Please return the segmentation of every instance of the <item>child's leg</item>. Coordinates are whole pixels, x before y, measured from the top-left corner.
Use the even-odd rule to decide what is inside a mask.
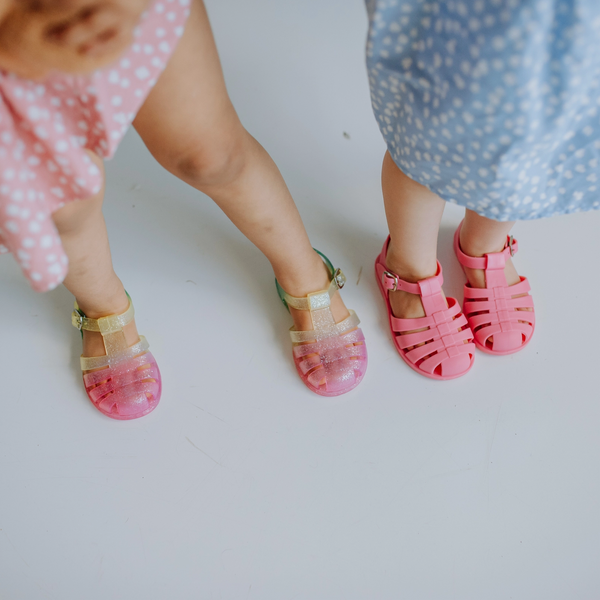
[[[112,358],[103,360],[99,359],[85,365],[84,383],[87,394],[98,410],[111,418],[128,419],[140,417],[154,409],[159,401],[161,388],[160,375],[154,357],[141,346],[127,354],[127,349],[140,342],[135,323],[133,320],[111,332],[105,331],[106,338],[100,332],[83,329],[83,357],[103,357],[108,353]],[[80,308],[89,319],[98,319],[105,316],[125,313],[129,307],[129,301],[122,284],[113,269],[105,222],[101,210],[104,193],[104,188],[95,197],[78,202],[73,202],[54,213],[53,217],[70,263],[65,285],[74,295]],[[102,169],[102,161],[90,152],[91,159]]]
[[[326,288],[329,282],[327,272],[320,258],[314,253],[297,209],[277,168],[265,150],[242,126],[227,94],[217,52],[204,6],[200,0],[193,2],[185,32],[166,69],[135,119],[134,125],[154,157],[169,171],[212,198],[235,224],[268,258],[281,285],[290,295],[299,296]],[[303,330],[312,329],[308,311],[292,311],[296,327]],[[332,300],[332,311],[337,322],[349,315],[337,293]]]
[[[435,274],[438,230],[445,204],[441,198],[420,184],[407,177],[395,164],[390,155],[386,152],[382,172],[382,185],[387,218],[391,237],[386,266],[407,281],[415,282]],[[461,249],[470,256],[482,256],[487,253],[498,252],[504,248],[507,236],[515,222],[499,222],[481,216],[467,209],[460,237]],[[418,296],[402,291],[390,293],[390,299],[395,317],[414,318],[425,315]],[[484,271],[466,268],[467,281],[474,287],[483,288],[485,284]],[[519,276],[510,258],[506,263],[505,272],[508,286],[519,282]]]
[[[390,323],[397,348],[405,361],[415,370],[426,376],[438,379],[448,379],[463,375],[472,367],[474,346],[470,343],[472,335],[456,301],[447,302],[436,278],[425,284],[410,288],[413,293],[404,290],[386,291],[392,313],[397,320]],[[380,280],[380,287],[390,281],[385,270],[396,275],[405,283],[412,284],[434,277],[437,273],[437,242],[439,227],[445,204],[442,199],[408,177],[396,166],[390,155],[385,153],[382,170],[382,187],[391,241],[376,261],[376,273]]]
[[[510,222],[500,222],[483,217],[472,211],[467,209],[460,235],[460,245],[463,252],[470,256],[480,257],[488,253],[500,252],[504,249],[507,236],[514,225],[514,221]],[[486,284],[483,270],[465,268],[465,273],[470,284],[474,287],[483,288]],[[509,286],[518,283],[520,279],[511,259],[507,259],[505,270],[505,275]]]
[[[415,182],[403,173],[396,165],[388,152],[385,153],[382,170],[382,187],[386,213],[391,239],[387,254],[386,265],[388,269],[407,281],[415,283],[436,274],[437,266],[437,242],[440,223],[445,205],[443,200],[423,186]],[[400,318],[417,318],[425,315],[420,299],[417,295],[399,290],[388,294],[394,315]]]
[[[437,241],[439,226],[445,204],[443,200],[423,186],[408,178],[395,164],[390,155],[386,152],[382,172],[382,187],[391,239],[386,260],[386,267],[410,283],[435,275],[436,269]],[[507,236],[514,223],[494,221],[480,216],[467,209],[460,237],[461,250],[469,256],[478,257],[502,251],[505,246]],[[419,296],[403,291],[389,292],[389,297],[394,315],[399,318],[416,318],[424,316],[425,312]],[[464,268],[470,286],[483,289],[486,285],[484,270]],[[509,286],[519,283],[520,278],[510,258],[506,262],[504,273]],[[512,296],[515,298],[528,295],[522,293]],[[494,336],[490,336],[489,345],[493,345]],[[531,308],[518,308],[517,310],[531,310]]]
[[[90,318],[97,318],[113,314],[121,314],[127,309],[129,303],[122,284],[113,269],[105,222],[102,213],[102,205],[104,194],[103,188],[95,197],[78,202],[73,202],[54,213],[53,217],[61,238],[62,244],[69,259],[69,271],[64,283],[66,288],[74,295],[82,311]],[[84,331],[83,356],[101,356],[106,354],[101,334],[96,332]],[[135,344],[139,339],[134,320],[124,327],[125,336],[129,346]],[[102,169],[102,162],[97,156],[90,154],[90,158]]]

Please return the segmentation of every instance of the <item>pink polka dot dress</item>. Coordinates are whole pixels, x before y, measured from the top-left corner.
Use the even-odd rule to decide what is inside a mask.
[[[46,291],[54,288],[64,280],[68,267],[68,262],[52,219],[52,213],[67,203],[87,198],[97,193],[102,185],[101,173],[86,154],[89,149],[104,158],[112,157],[119,143],[166,64],[183,32],[185,21],[189,13],[189,0],[155,0],[144,14],[135,34],[134,43],[115,64],[88,76],[53,75],[42,83],[23,79],[0,70],[0,253],[12,252],[35,291]]]

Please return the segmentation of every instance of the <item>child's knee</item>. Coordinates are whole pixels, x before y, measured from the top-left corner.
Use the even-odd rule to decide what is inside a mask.
[[[243,170],[248,155],[249,145],[247,140],[248,134],[244,132],[222,137],[214,144],[200,139],[197,143],[186,144],[186,150],[178,154],[169,156],[164,160],[159,159],[162,165],[179,178],[199,189],[212,189],[229,185],[235,182]]]

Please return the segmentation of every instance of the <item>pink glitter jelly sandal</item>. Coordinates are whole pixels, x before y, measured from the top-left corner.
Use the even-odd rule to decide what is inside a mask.
[[[350,315],[341,322],[336,324],[330,308],[331,297],[345,285],[346,278],[340,269],[335,269],[329,260],[321,253],[317,251],[325,263],[330,273],[331,281],[328,289],[312,293],[303,298],[294,297],[285,292],[276,280],[277,289],[284,306],[300,310],[310,311],[314,330],[306,331],[296,331],[293,326],[290,330],[295,365],[302,380],[310,390],[320,395],[331,397],[341,395],[355,388],[363,378],[367,367],[367,353],[364,335],[358,326],[360,322],[355,312],[350,310]]]
[[[442,296],[443,277],[441,265],[437,262],[437,275],[414,283],[402,280],[398,275],[388,270],[386,266],[386,257],[390,238],[388,237],[375,263],[376,277],[380,291],[386,303],[390,327],[397,351],[408,366],[420,374],[433,379],[446,380],[457,378],[467,373],[473,365],[475,347],[472,333],[456,299]],[[420,296],[426,316],[414,319],[398,318],[393,315],[388,292],[401,290]]]
[[[72,314],[72,324],[83,334],[83,330],[102,333],[106,355],[98,357],[81,357],[81,366],[85,388],[89,398],[97,409],[105,415],[113,419],[124,420],[139,418],[155,409],[160,399],[162,384],[158,366],[152,354],[148,352],[149,344],[142,335],[139,342],[130,347],[127,346],[123,329],[134,318],[134,309],[129,295],[129,309],[121,315],[112,315],[96,319],[87,318],[75,302],[75,309]]]
[[[514,255],[518,249],[518,242],[511,236],[507,236],[507,242],[502,252],[486,254],[482,257],[470,257],[461,250],[459,239],[462,222],[454,234],[454,249],[459,262],[463,267],[485,270],[486,288],[473,288],[467,283],[464,287],[464,298],[463,309],[474,334],[476,346],[484,352],[495,355],[507,355],[521,350],[531,339],[535,326],[535,317],[533,299],[529,294],[530,286],[525,277],[520,277],[520,282],[508,287],[504,271],[507,258]]]

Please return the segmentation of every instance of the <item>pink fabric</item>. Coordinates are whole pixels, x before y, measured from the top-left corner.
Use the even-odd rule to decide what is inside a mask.
[[[54,75],[42,83],[19,78],[12,74],[0,71],[0,252],[12,252],[35,291],[47,291],[59,285],[67,274],[68,262],[52,219],[51,214],[66,203],[92,196],[98,192],[102,183],[100,173],[84,151],[88,148],[103,158],[112,157],[119,143],[166,64],[183,32],[185,21],[189,13],[189,0],[155,0],[143,16],[135,34],[135,41],[118,62],[89,76]]]

